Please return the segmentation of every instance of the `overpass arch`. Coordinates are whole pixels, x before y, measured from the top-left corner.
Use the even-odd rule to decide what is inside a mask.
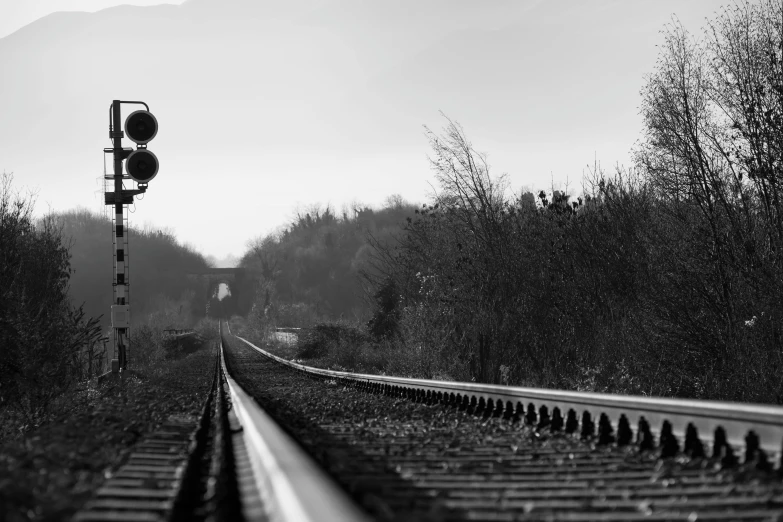
[[[220,284],[223,283],[227,285],[230,291],[232,304],[235,312],[239,315],[246,315],[249,310],[252,300],[252,296],[249,287],[249,281],[246,270],[238,267],[239,268],[209,268],[193,270],[186,273],[190,276],[197,277],[203,280],[206,287],[206,294],[205,311],[206,306],[215,295]]]

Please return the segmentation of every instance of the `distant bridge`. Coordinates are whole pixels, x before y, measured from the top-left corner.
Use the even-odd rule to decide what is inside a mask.
[[[184,272],[188,275],[201,277],[207,280],[207,287],[206,300],[211,299],[220,283],[224,283],[229,287],[230,293],[235,303],[237,313],[244,315],[249,311],[252,299],[252,293],[248,291],[247,286],[249,282],[245,268],[209,268],[190,270]]]

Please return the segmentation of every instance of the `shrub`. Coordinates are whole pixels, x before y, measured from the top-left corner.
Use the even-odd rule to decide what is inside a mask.
[[[69,248],[64,239],[61,229],[50,215],[37,221],[33,219],[34,200],[13,191],[11,174],[3,174],[0,178],[0,407],[21,407],[29,416],[37,416],[46,411],[51,401],[67,387],[84,376],[88,362],[83,359],[84,348],[93,346],[101,334],[96,320],[86,317],[81,307],[74,307],[68,298],[68,286],[71,273]]]
[[[296,358],[301,359],[310,359],[326,357],[331,354],[339,347],[351,349],[367,341],[367,335],[357,328],[344,323],[318,323],[311,328],[298,341],[298,352]]]
[[[376,306],[373,316],[368,323],[368,329],[371,335],[377,339],[387,339],[399,334],[399,325],[398,327],[400,313],[399,306],[399,291],[396,283],[394,279],[387,277],[383,283],[374,295]]]

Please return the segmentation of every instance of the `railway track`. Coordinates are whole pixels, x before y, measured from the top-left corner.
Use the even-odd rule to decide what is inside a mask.
[[[245,340],[225,334],[226,361],[235,379],[268,410],[369,514],[382,520],[778,520],[783,518],[783,487],[779,474],[780,446],[783,439],[783,408],[699,401],[653,399],[360,375],[310,368],[277,358]]]
[[[74,522],[99,521],[129,522],[176,521],[317,521],[350,522],[368,519],[304,452],[237,384],[227,371],[221,349],[216,359],[212,388],[205,402],[200,416],[172,416],[157,430],[134,447],[122,466],[107,475],[107,481],[73,518]]]
[[[783,408],[710,402],[663,400],[362,375],[311,368],[281,359],[224,330],[213,390],[195,429],[167,427],[144,443],[74,520],[439,520],[783,520],[783,485],[780,475]]]
[[[233,455],[233,449],[225,407],[226,401],[219,354],[215,362],[211,389],[198,416],[185,415],[171,416],[154,432],[135,445],[122,466],[113,472],[108,472],[106,482],[73,518],[74,522],[87,521],[125,521],[204,520],[210,517],[220,520],[237,520],[239,515],[239,501]]]

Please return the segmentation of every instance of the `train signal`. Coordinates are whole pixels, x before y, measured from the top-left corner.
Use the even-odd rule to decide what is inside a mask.
[[[125,133],[128,138],[139,145],[144,145],[150,141],[156,136],[158,129],[158,122],[154,115],[145,110],[137,110],[129,115],[125,122]]]
[[[126,170],[132,179],[139,183],[147,183],[156,176],[159,167],[159,163],[155,154],[146,149],[140,149],[131,152],[126,161]]]
[[[154,138],[158,131],[158,122],[154,115],[147,110],[138,110],[133,112],[126,118],[124,127],[126,136],[137,144],[137,150],[130,153],[126,160],[126,170],[132,179],[139,183],[145,184],[155,177],[158,171],[159,163],[155,154],[146,149],[146,144]]]
[[[130,305],[128,261],[128,239],[124,210],[125,205],[132,204],[134,196],[144,194],[148,187],[147,183],[156,176],[159,168],[159,163],[156,155],[147,149],[147,143],[155,137],[158,131],[158,122],[145,102],[113,100],[110,111],[109,135],[112,141],[113,148],[104,149],[104,153],[112,153],[114,161],[113,176],[105,176],[106,179],[113,179],[114,191],[105,189],[105,204],[113,206],[114,279],[113,284],[113,303],[111,307],[111,317],[114,334],[114,356],[111,363],[112,374],[127,370],[127,354],[130,344]],[[119,129],[122,103],[143,105],[145,109],[132,112],[125,120],[124,132]],[[137,188],[128,189],[124,188],[123,162],[130,178],[139,184]],[[122,146],[122,140],[125,136],[137,144],[136,150]]]

